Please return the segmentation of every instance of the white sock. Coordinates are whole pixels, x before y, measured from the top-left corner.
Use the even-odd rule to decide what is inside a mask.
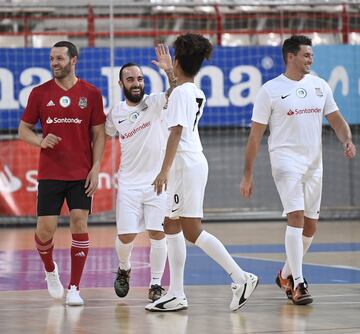
[[[184,272],[186,256],[186,245],[184,236],[182,231],[178,233],[170,235],[166,234],[168,253],[168,257],[170,273],[170,285],[168,289],[168,294],[173,296],[182,298],[185,297],[184,288]]]
[[[310,237],[307,237],[303,235],[302,237],[303,243],[303,257],[304,257],[308,250],[313,240],[314,236]],[[282,270],[281,269],[281,274],[282,278],[286,279],[287,277],[291,275],[291,270],[287,260],[286,260]]]
[[[150,239],[151,246],[150,251],[150,257],[151,277],[150,286],[156,284],[161,286],[161,281],[163,274],[167,257],[167,250],[166,237],[160,240]]]
[[[304,256],[307,252],[313,240],[314,236],[310,237],[307,237],[303,235],[302,237],[303,245],[303,254]]]
[[[196,241],[195,244],[205,252],[209,256],[221,266],[230,276],[235,283],[241,284],[245,283],[247,278],[246,274],[238,265],[230,255],[222,243],[213,235],[205,231],[202,231]]]
[[[115,246],[116,251],[119,261],[119,266],[121,270],[129,270],[131,267],[130,258],[131,256],[131,252],[133,248],[133,242],[126,244],[122,243],[118,237],[116,237]]]
[[[287,258],[288,263],[290,267],[294,282],[294,288],[296,288],[298,284],[304,282],[303,277],[302,269],[303,247],[302,236],[303,228],[298,228],[287,226],[285,234],[285,246]]]

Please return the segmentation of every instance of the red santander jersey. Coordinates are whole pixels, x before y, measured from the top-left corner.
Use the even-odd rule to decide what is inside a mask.
[[[92,158],[91,127],[105,123],[105,117],[103,109],[102,96],[99,90],[94,86],[80,79],[76,83],[73,87],[68,90],[62,89],[53,79],[34,88],[30,94],[28,102],[21,119],[27,123],[36,124],[39,119],[43,133],[43,137],[51,133],[63,139],[53,148],[41,149],[40,156],[38,174],[38,179],[67,180],[81,180],[86,178],[92,166]]]

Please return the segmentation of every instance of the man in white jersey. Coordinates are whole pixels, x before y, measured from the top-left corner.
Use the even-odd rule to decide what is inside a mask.
[[[203,111],[206,100],[203,92],[194,83],[195,76],[199,71],[205,58],[209,60],[212,50],[212,46],[208,39],[200,35],[190,33],[179,36],[174,43],[175,53],[173,64],[175,74],[177,78],[177,85],[169,99],[167,115],[167,125],[170,131],[165,154],[161,170],[154,181],[154,189],[160,197],[165,187],[169,186],[168,192],[169,198],[172,202],[169,217],[174,219],[165,222],[164,227],[168,244],[168,256],[170,272],[170,285],[166,295],[145,307],[148,311],[174,311],[187,309],[188,303],[185,295],[183,282],[186,253],[185,238],[200,248],[226,271],[233,281],[231,285],[233,296],[230,306],[230,311],[235,311],[246,303],[258,284],[258,277],[241,269],[230,255],[222,243],[213,235],[203,230],[202,222],[203,212],[203,203],[208,172],[208,164],[203,152],[198,129],[198,123]]]
[[[282,49],[283,57],[286,67],[285,73],[265,83],[259,91],[254,104],[251,129],[246,147],[244,173],[240,186],[240,194],[247,199],[251,196],[253,188],[253,167],[262,137],[268,125],[270,132],[268,143],[272,173],[287,219],[287,226],[285,236],[285,246],[287,259],[284,266],[277,275],[276,283],[295,304],[302,305],[310,304],[313,300],[308,290],[307,284],[303,276],[302,268],[303,256],[309,248],[316,230],[316,224],[319,217],[322,186],[322,123],[324,115],[343,145],[345,158],[353,158],[356,153],[356,149],[352,141],[351,130],[341,114],[329,86],[326,81],[310,73],[310,69],[313,59],[312,42],[307,36],[296,35],[285,40]]]
[[[144,95],[144,76],[139,66],[133,63],[128,63],[122,66],[119,75],[119,84],[125,94],[125,100],[109,112],[105,126],[107,136],[114,136],[118,131],[121,150],[121,161],[118,176],[118,186],[116,212],[117,236],[115,246],[119,260],[119,266],[114,285],[115,292],[120,297],[125,297],[129,290],[129,283],[131,268],[130,258],[134,240],[137,234],[145,230],[148,231],[151,245],[150,254],[151,280],[149,286],[149,299],[153,301],[161,297],[163,289],[161,283],[167,255],[166,241],[162,226],[166,212],[167,197],[165,193],[161,196],[154,194],[151,184],[161,167],[161,157],[163,153],[167,137],[167,129],[162,123],[163,114],[167,99],[176,82],[172,69],[171,58],[167,47],[161,44],[155,48],[158,61],[152,61],[155,65],[164,70],[169,79],[170,87],[166,93]]]

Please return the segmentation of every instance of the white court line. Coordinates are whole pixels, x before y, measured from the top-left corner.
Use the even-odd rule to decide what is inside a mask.
[[[358,267],[347,266],[339,265],[329,265],[316,263],[310,262],[305,262],[302,264],[308,265],[312,265],[321,267],[341,269],[346,269],[351,270],[360,271],[360,268]],[[270,262],[284,263],[284,261],[280,260],[272,259],[257,257],[252,257],[240,255],[239,253],[230,253],[231,256],[239,258],[243,258],[248,259],[265,261]]]
[[[148,262],[132,262],[132,270],[134,270],[150,268],[150,263]],[[29,270],[25,271],[17,271],[17,274],[40,274],[44,272],[42,270],[32,271]],[[114,266],[113,268],[110,268],[105,272],[108,273],[116,274],[117,272],[118,267]],[[87,273],[104,273],[104,269],[97,269],[99,270],[93,269],[95,270],[86,270]],[[66,273],[69,274],[70,272],[70,268],[67,270],[60,270],[60,274]],[[2,272],[6,274],[14,274],[10,271],[11,272],[6,272],[3,270]]]
[[[131,308],[140,308],[145,310],[146,302],[142,305],[116,304],[96,306],[90,306],[86,304],[83,307],[83,309],[89,309],[87,310],[98,309],[110,309],[118,306],[122,307]],[[0,312],[11,311],[27,311],[49,310],[52,305],[45,307],[37,307],[31,306],[31,309],[27,307],[0,308]],[[316,306],[323,305],[335,305],[333,306],[342,305],[360,305],[360,301],[343,301],[333,300],[335,301],[323,302],[316,302]],[[254,306],[260,306],[262,307],[278,305],[277,303],[273,303],[265,302],[264,304],[264,299],[260,300],[252,299],[250,303]],[[223,300],[223,298],[216,298],[212,297],[210,298],[206,298],[206,303],[209,305],[219,305],[218,300]],[[199,303],[197,298],[197,302],[190,302],[189,305],[194,307],[199,305],[203,305],[203,303]],[[276,301],[281,300],[285,300],[282,298],[275,298],[271,299]],[[63,305],[64,310],[67,308],[73,308],[68,306]],[[321,296],[314,296],[313,297],[318,298]],[[86,301],[90,301],[90,299]]]

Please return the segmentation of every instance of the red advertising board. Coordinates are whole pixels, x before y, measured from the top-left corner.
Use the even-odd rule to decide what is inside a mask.
[[[39,152],[39,148],[30,145],[19,140],[5,140],[0,142],[0,215],[11,216],[36,216],[37,174]],[[114,186],[116,183],[113,170],[117,171],[120,159],[120,151],[118,139],[114,141],[107,141],[99,176],[99,188],[95,194],[93,200],[93,213],[98,213],[113,211],[113,204]],[[62,213],[66,213],[67,209],[65,206]]]

